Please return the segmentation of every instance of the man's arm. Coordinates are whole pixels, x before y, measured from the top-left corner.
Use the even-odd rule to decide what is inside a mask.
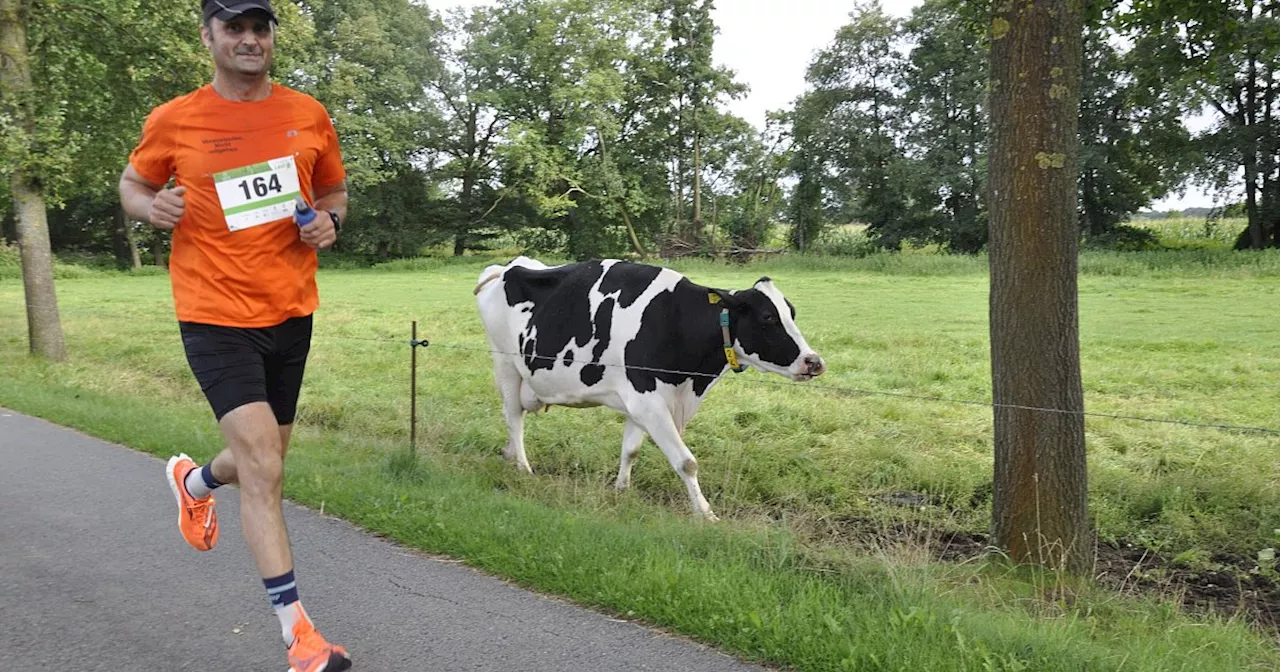
[[[180,186],[173,189],[168,189],[144,179],[131,165],[127,165],[120,179],[119,190],[122,207],[127,215],[136,220],[149,223],[158,229],[171,230],[179,223],[185,211],[185,195],[186,187]]]
[[[325,211],[335,211],[342,220],[346,220],[348,197],[348,189],[346,179],[327,188],[317,190],[315,196],[316,200],[315,209]]]
[[[312,223],[300,230],[300,236],[303,242],[316,249],[326,249],[336,241],[337,235],[332,219],[329,215],[329,211],[336,212],[341,220],[346,220],[348,195],[346,181],[344,180],[332,186],[316,190],[313,207],[317,212],[317,217]]]

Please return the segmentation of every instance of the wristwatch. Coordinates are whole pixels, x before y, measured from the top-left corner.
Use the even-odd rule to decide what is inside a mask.
[[[336,211],[330,210],[328,212],[334,225],[335,233],[341,233],[341,228],[340,217]]]

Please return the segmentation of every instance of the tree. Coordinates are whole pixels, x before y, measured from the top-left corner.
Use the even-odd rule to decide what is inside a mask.
[[[768,116],[764,131],[760,134],[742,121],[739,138],[735,144],[733,160],[723,162],[729,166],[726,177],[730,183],[728,192],[723,200],[725,205],[714,209],[713,225],[718,220],[723,221],[723,231],[732,246],[750,251],[768,243],[774,224],[783,214],[785,202],[781,183],[791,159],[789,124],[785,115],[775,113]]]
[[[526,202],[536,219],[531,223],[563,234],[569,255],[576,258],[596,257],[628,246],[625,228],[612,218],[601,217],[601,205],[625,196],[605,193],[610,177],[594,167],[614,165],[622,158],[610,141],[620,132],[623,120],[619,118],[627,88],[627,69],[644,8],[621,0],[594,2],[586,0],[505,0],[499,5],[495,42],[499,47],[498,71],[505,82],[501,90],[500,106],[511,122],[500,151],[501,173],[509,194]],[[609,162],[601,162],[602,151],[609,152]]]
[[[794,134],[799,165],[806,173],[798,176],[804,193],[821,184],[829,217],[844,221],[860,220],[867,224],[868,232],[883,246],[898,249],[904,237],[903,224],[912,216],[910,195],[913,170],[905,156],[901,141],[906,117],[901,88],[901,75],[904,64],[898,37],[898,21],[884,13],[878,2],[858,5],[849,24],[839,30],[832,44],[818,53],[808,70],[807,81],[812,87],[797,104]],[[814,203],[806,196],[803,210],[811,214]]]
[[[1280,244],[1280,134],[1276,126],[1280,125],[1280,83],[1276,83],[1277,65],[1280,60],[1280,3],[1269,0],[1134,0],[1122,20],[1131,33],[1145,39],[1143,66],[1170,85],[1188,90],[1196,101],[1218,114],[1218,123],[1198,137],[1208,161],[1199,178],[1222,188],[1232,183],[1242,186],[1248,223],[1240,238],[1240,247],[1259,248]]]
[[[498,108],[498,91],[502,83],[497,70],[497,55],[494,43],[495,13],[486,8],[475,8],[468,11],[455,9],[446,22],[444,37],[444,66],[428,85],[439,111],[440,127],[434,134],[433,148],[446,158],[437,175],[456,187],[457,216],[450,229],[454,237],[453,254],[458,257],[479,241],[478,229],[495,222],[494,214],[501,198],[493,183],[496,176],[496,145],[507,129],[507,114]]]
[[[669,94],[670,107],[655,110],[671,126],[670,139],[674,170],[676,230],[693,243],[703,237],[703,190],[706,144],[715,127],[724,125],[716,108],[721,96],[738,96],[745,88],[734,82],[730,71],[713,66],[714,41],[717,28],[712,18],[713,4],[712,0],[661,0],[659,20],[665,22],[667,29],[667,42],[662,61],[664,71],[663,82]],[[690,217],[686,223],[684,215],[686,184],[690,185],[689,195]]]
[[[812,131],[796,124],[793,131],[796,148],[792,154],[789,168],[797,179],[788,202],[787,215],[790,221],[789,244],[803,254],[822,232],[824,224],[823,166],[816,150],[809,143]]]
[[[440,127],[437,110],[427,98],[426,83],[440,78],[438,37],[443,27],[426,6],[406,0],[315,0],[292,34],[282,29],[282,35],[298,41],[285,51],[293,62],[282,62],[276,70],[288,84],[315,95],[331,113],[340,142],[351,191],[350,229],[345,229],[339,243],[344,251],[384,256],[416,254],[422,245],[438,242],[444,237],[436,228],[449,225],[446,217],[424,217],[420,209],[406,208],[427,203],[429,177],[422,173],[427,170],[432,140],[427,133]],[[439,204],[430,205],[439,215]]]
[[[44,195],[38,162],[40,157],[39,143],[56,141],[47,135],[50,126],[37,124],[35,90],[32,84],[27,46],[27,27],[32,3],[26,0],[0,0],[0,91],[0,125],[7,140],[4,149],[5,167],[0,170],[8,173],[12,199],[17,211],[17,237],[20,250],[27,311],[30,352],[55,360],[66,360],[66,350],[57,303]]]
[[[33,67],[43,99],[63,101],[58,115],[63,143],[45,150],[50,159],[58,159],[58,170],[49,174],[50,235],[56,249],[71,243],[88,250],[96,246],[114,250],[120,267],[135,268],[141,265],[137,235],[140,224],[129,220],[119,205],[118,181],[123,162],[136,142],[145,117],[153,107],[203,84],[211,70],[208,55],[199,41],[194,7],[189,10],[188,31],[173,31],[171,5],[163,0],[72,2],[59,3],[43,0],[42,17],[34,23],[41,41]]]
[[[983,197],[986,187],[986,107],[984,83],[988,78],[986,46],[966,12],[971,10],[955,0],[927,0],[915,9],[904,27],[915,43],[904,78],[906,108],[912,110],[914,119],[906,135],[922,166],[912,173],[920,184],[914,190],[915,210],[933,210],[913,217],[917,229],[906,233],[940,244],[953,251],[970,253],[980,251],[987,242],[986,211]]]
[[[990,317],[995,459],[993,505],[993,538],[1015,560],[1081,572],[1092,561],[1093,539],[1088,522],[1082,388],[1079,356],[1077,290],[1077,121],[1081,80],[1082,10],[1080,0],[1035,0],[996,5],[991,25],[990,136]],[[1027,407],[1056,409],[1060,412],[1033,410]]]
[[[1142,35],[1130,49],[1122,52],[1115,42],[1114,18],[1094,4],[1092,20],[1087,20],[1084,38],[1080,127],[1080,165],[1079,188],[1081,230],[1086,238],[1102,239],[1136,212],[1183,182],[1190,171],[1194,157],[1189,135],[1181,119],[1188,100],[1178,86],[1172,87],[1152,76],[1151,70],[1141,64],[1160,50],[1151,46],[1152,39]]]
[[[174,7],[165,0],[37,0],[31,3],[25,26],[32,91],[30,108],[37,129],[33,137],[14,132],[3,136],[13,142],[0,150],[0,167],[25,165],[40,185],[52,248],[73,246],[88,250],[114,249],[122,267],[135,267],[141,262],[136,235],[138,223],[128,221],[119,208],[117,182],[123,163],[136,140],[146,114],[156,105],[202,84],[211,70],[208,56],[198,39],[198,13],[193,5],[180,18],[188,30],[174,30]],[[292,5],[284,5],[279,15],[286,22],[299,13]],[[164,239],[157,235],[152,250],[160,253]]]

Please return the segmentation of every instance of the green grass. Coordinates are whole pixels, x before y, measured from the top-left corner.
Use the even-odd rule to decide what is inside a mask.
[[[798,307],[801,328],[831,366],[823,380],[801,387],[753,371],[721,381],[685,436],[700,463],[700,481],[722,524],[695,525],[681,483],[651,442],[640,454],[629,493],[613,493],[622,422],[606,409],[558,409],[528,419],[526,441],[536,476],[521,476],[498,456],[506,436],[471,290],[485,259],[410,260],[370,270],[323,271],[317,329],[286,486],[287,495],[413,546],[453,556],[531,587],[698,637],[740,655],[806,670],[1133,669],[1274,669],[1280,662],[1271,643],[1242,624],[1182,616],[1175,607],[981,563],[940,565],[894,535],[895,523],[920,519],[942,528],[984,531],[989,515],[991,457],[989,408],[818,390],[819,386],[989,400],[985,258],[873,254],[860,260],[786,259],[741,268],[689,260],[675,265],[702,283],[741,288],[770,274]],[[1081,259],[1081,340],[1086,400],[1090,411],[1278,427],[1280,411],[1273,402],[1280,357],[1274,346],[1280,253],[1183,252],[1087,254]],[[181,449],[205,460],[219,448],[219,436],[182,356],[166,278],[98,273],[58,283],[71,362],[57,365],[27,359],[20,282],[0,279],[0,403],[160,455]],[[1092,515],[1104,540],[1125,539],[1186,558],[1252,554],[1274,544],[1280,516],[1280,467],[1271,436],[1093,418],[1087,421]],[[420,351],[420,459],[408,459],[408,324],[414,319],[433,346]],[[882,501],[896,491],[926,494],[922,510],[904,510]],[[853,528],[873,530],[872,537],[848,538]]]

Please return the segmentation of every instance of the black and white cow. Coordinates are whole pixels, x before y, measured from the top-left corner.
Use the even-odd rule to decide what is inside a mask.
[[[551,267],[523,256],[503,266],[494,265],[484,269],[474,292],[493,356],[495,380],[501,395],[510,438],[503,455],[531,474],[523,439],[523,414],[554,405],[577,407],[605,406],[627,415],[616,487],[621,490],[629,486],[632,461],[648,433],[686,484],[695,514],[716,520],[697,482],[697,463],[681,436],[711,387],[730,367],[731,355],[741,365],[807,382],[826,370],[822,358],[810,348],[794,321],[795,309],[766,276],[743,292],[702,287],[669,269],[614,260],[594,261]],[[727,313],[727,331],[721,327],[722,312]]]

